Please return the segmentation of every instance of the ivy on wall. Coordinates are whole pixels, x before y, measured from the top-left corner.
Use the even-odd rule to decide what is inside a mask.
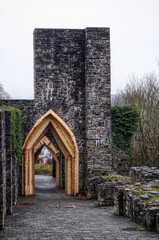
[[[18,109],[13,107],[7,106],[1,106],[2,109],[7,110],[11,112],[11,120],[12,136],[12,153],[16,155],[17,159],[17,166],[21,166],[21,159],[22,143],[22,137],[21,120],[21,111]]]
[[[111,108],[112,120],[112,124],[113,140],[114,142],[117,146],[118,147],[124,150],[126,150],[130,148],[131,146],[132,138],[136,131],[137,131],[138,123],[138,119],[139,115],[137,111],[137,110],[130,106],[114,106],[112,107]]]

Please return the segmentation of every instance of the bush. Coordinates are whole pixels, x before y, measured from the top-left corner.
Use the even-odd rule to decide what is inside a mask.
[[[138,112],[133,107],[129,106],[115,106],[111,108],[112,118],[112,124],[113,140],[116,145],[123,150],[126,150],[130,148],[131,146],[133,134],[137,131],[138,116]]]
[[[35,164],[35,174],[51,174],[52,172],[52,165],[47,164],[43,163],[39,164]]]

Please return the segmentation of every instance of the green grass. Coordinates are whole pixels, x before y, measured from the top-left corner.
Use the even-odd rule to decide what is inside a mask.
[[[35,164],[35,174],[51,174],[52,172],[52,165],[46,164],[42,163],[44,164]]]

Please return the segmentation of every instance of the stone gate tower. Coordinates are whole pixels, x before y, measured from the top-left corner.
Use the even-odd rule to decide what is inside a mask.
[[[85,177],[92,176],[103,173],[110,162],[111,155],[110,138],[111,131],[110,128],[110,47],[109,28],[88,28],[84,30],[64,29],[35,29],[34,34],[34,74],[35,100],[36,108],[40,109],[40,114],[44,114],[50,108],[54,110],[67,124],[75,135],[79,149],[80,177],[79,176],[81,186]]]
[[[3,100],[0,104],[15,106],[21,109],[22,113],[22,118],[23,142],[28,133],[38,119],[51,108],[69,127],[75,135],[79,151],[79,181],[80,191],[84,191],[84,187],[89,188],[88,180],[92,177],[103,174],[110,163],[111,159],[111,133],[110,98],[110,37],[109,28],[87,28],[83,30],[79,29],[34,29],[34,100]]]

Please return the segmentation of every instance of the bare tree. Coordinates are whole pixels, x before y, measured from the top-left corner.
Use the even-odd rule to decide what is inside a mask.
[[[0,82],[0,99],[10,99],[10,95],[5,91],[3,86]]]
[[[159,166],[159,80],[155,74],[151,73],[146,75],[140,79],[134,75],[130,75],[129,81],[124,90],[118,92],[119,96],[116,100],[116,104],[121,105],[130,105],[135,107],[138,111],[140,115],[139,122],[138,131],[134,137],[133,141],[132,154],[132,159],[135,165],[139,164],[139,165],[143,164],[151,166]]]

